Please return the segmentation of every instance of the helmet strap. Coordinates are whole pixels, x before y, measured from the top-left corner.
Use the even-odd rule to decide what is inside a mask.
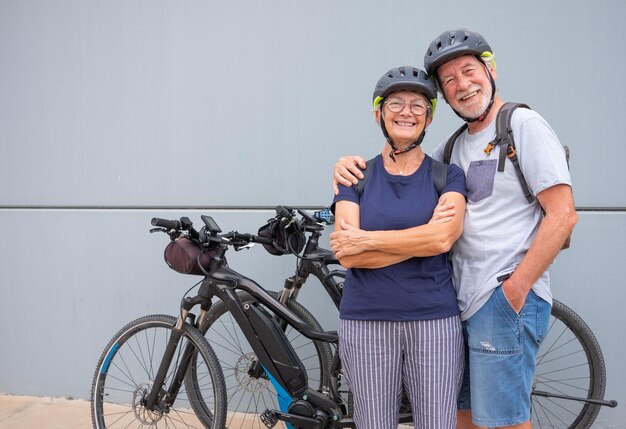
[[[417,147],[421,144],[425,136],[426,130],[426,126],[418,138],[406,148],[401,150],[397,149],[393,141],[390,137],[388,133],[384,124],[384,120],[381,109],[380,123],[381,129],[387,141],[390,145],[392,149],[389,153],[389,157],[395,162],[396,162],[395,156],[408,152]]]

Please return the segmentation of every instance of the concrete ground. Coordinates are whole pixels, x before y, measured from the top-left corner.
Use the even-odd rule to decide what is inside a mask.
[[[90,412],[90,403],[85,400],[44,397],[17,396],[0,393],[0,429],[33,429],[37,428],[48,429],[88,429],[92,428]],[[400,425],[399,429],[412,427],[410,426]]]
[[[91,429],[90,406],[89,401],[81,400],[73,400],[61,398],[19,396],[0,394],[0,429],[32,429],[36,428],[53,429]]]

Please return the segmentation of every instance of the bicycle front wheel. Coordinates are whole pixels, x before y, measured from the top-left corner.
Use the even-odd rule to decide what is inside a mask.
[[[601,405],[584,402],[579,399],[592,399],[603,400],[606,381],[605,365],[600,346],[587,324],[572,310],[561,302],[554,299],[549,329],[538,354],[535,378],[533,387],[531,420],[534,428],[557,428],[580,429],[589,428],[597,416]]]
[[[151,388],[177,318],[165,315],[153,315],[140,318],[128,324],[117,333],[109,343],[101,356],[94,376],[91,395],[91,406],[93,429],[138,428],[146,427],[163,428],[223,428],[226,415],[226,395],[223,374],[216,356],[201,333],[189,324],[185,324],[184,333],[179,343],[166,376],[163,388],[167,389],[184,359],[184,350],[190,350],[195,356],[195,365],[203,370],[202,396],[204,400],[203,415],[196,415],[190,401],[194,400],[182,387],[173,402],[169,400],[153,410],[148,410],[145,406],[147,396]]]
[[[249,428],[260,428],[264,426],[259,417],[261,413],[267,409],[279,409],[277,393],[264,370],[258,363],[256,356],[241,330],[224,303],[215,302],[209,313],[208,321],[209,327],[205,336],[214,349],[223,369],[226,383],[228,408],[227,427]],[[284,333],[306,368],[310,386],[315,389],[321,389],[328,384],[331,358],[331,348],[328,343],[310,340],[288,325]],[[198,400],[192,403],[192,407],[202,407],[203,402],[202,395],[204,384],[204,376],[202,369],[192,364],[191,369],[185,377],[186,390],[190,392],[199,391]],[[319,323],[306,308],[297,302],[290,300],[286,306],[302,320],[315,330],[322,330]],[[254,300],[248,293],[238,292],[242,303]],[[279,296],[278,292],[269,292],[276,300]],[[279,422],[276,428],[285,428],[284,422]]]

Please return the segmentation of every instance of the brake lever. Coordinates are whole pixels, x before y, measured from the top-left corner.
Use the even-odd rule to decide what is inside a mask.
[[[243,245],[239,245],[233,246],[236,252],[237,251],[253,248],[252,247],[256,244],[251,242]]]

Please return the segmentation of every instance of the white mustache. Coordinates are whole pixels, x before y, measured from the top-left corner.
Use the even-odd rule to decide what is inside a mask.
[[[474,84],[472,84],[472,86],[462,93],[458,94],[457,95],[455,100],[460,101],[464,98],[471,94],[480,90],[481,89],[480,85]]]

